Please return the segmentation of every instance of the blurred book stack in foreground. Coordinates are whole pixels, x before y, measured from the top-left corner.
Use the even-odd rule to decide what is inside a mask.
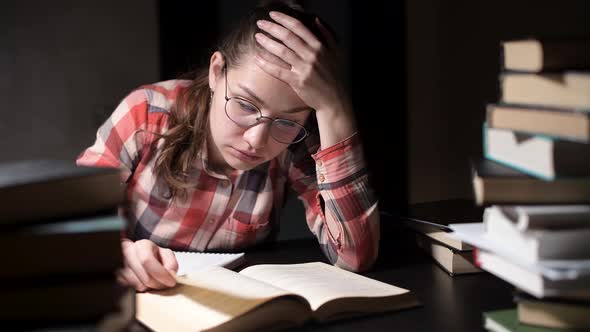
[[[482,224],[463,224],[451,225],[455,236],[475,247],[476,263],[482,268],[514,285],[516,308],[485,313],[485,328],[494,331],[518,331],[525,328],[529,331],[559,329],[590,329],[590,303],[590,204],[590,72],[590,43],[586,41],[566,41],[529,39],[502,42],[503,69],[500,79],[501,101],[487,107],[487,123],[483,125],[484,159],[473,162],[473,184],[476,201],[486,207]]]
[[[0,164],[0,228],[0,260],[3,264],[0,274],[0,297],[3,302],[0,320],[17,330],[36,329],[68,328],[102,331],[124,330],[134,315],[134,291],[117,284],[115,271],[123,266],[120,237],[125,228],[125,221],[117,215],[117,208],[123,201],[123,188],[120,184],[119,170],[113,169],[78,167],[72,162],[52,160],[31,160]]]

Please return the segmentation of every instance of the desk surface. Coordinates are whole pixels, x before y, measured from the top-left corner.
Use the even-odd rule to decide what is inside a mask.
[[[372,270],[362,274],[374,279],[411,290],[421,302],[422,306],[406,310],[339,321],[327,324],[309,323],[299,330],[304,331],[469,331],[484,331],[482,315],[484,311],[513,307],[512,294],[512,286],[487,273],[455,276],[453,278],[432,262],[431,258],[422,253],[413,243],[414,236],[407,229],[395,228],[384,234],[379,259]],[[283,241],[246,252],[246,266],[258,264],[289,264],[316,261],[326,261],[314,239]],[[145,329],[138,324],[131,329],[138,332]]]

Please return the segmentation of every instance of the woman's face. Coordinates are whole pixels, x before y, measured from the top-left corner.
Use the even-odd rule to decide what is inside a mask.
[[[289,145],[276,141],[271,135],[271,121],[265,118],[253,126],[249,127],[240,126],[228,118],[225,111],[226,101],[225,96],[227,83],[227,98],[238,97],[245,99],[260,109],[264,117],[291,120],[303,125],[311,111],[296,94],[289,85],[271,76],[257,66],[253,56],[246,56],[239,67],[228,67],[227,72],[227,82],[223,67],[223,59],[220,53],[216,52],[211,59],[209,74],[210,86],[214,92],[210,112],[210,138],[208,148],[209,163],[213,166],[225,170],[235,169],[242,170],[250,170],[258,165],[274,158],[286,149]]]

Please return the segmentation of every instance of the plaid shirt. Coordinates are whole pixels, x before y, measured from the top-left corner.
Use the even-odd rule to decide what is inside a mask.
[[[276,158],[248,171],[235,170],[228,176],[217,173],[208,167],[205,142],[187,179],[196,185],[188,191],[187,199],[169,200],[169,191],[165,182],[154,174],[154,166],[163,140],[150,133],[165,133],[167,129],[167,116],[178,94],[190,82],[179,80],[172,80],[142,87],[128,95],[99,129],[95,143],[77,158],[78,165],[122,168],[128,202],[123,212],[130,221],[130,239],[148,239],[160,246],[181,250],[206,251],[229,251],[242,250],[262,241],[276,236],[279,226],[279,210],[283,205],[286,186],[290,185],[303,203],[308,227],[317,238],[324,253],[333,264],[349,270],[363,270],[371,266],[377,256],[379,237],[379,218],[376,201],[368,184],[367,169],[363,158],[361,143],[356,134],[320,152],[318,135],[309,136],[304,142],[292,145]]]

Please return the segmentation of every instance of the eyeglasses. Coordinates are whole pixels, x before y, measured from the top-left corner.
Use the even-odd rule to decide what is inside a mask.
[[[255,105],[246,99],[241,97],[228,97],[227,67],[224,68],[226,81],[225,84],[225,112],[228,118],[239,126],[245,128],[250,128],[260,123],[263,119],[267,119],[271,121],[270,126],[270,134],[272,138],[281,143],[286,144],[293,144],[301,141],[309,134],[303,125],[293,121],[279,118],[272,118],[263,116],[261,110]]]

